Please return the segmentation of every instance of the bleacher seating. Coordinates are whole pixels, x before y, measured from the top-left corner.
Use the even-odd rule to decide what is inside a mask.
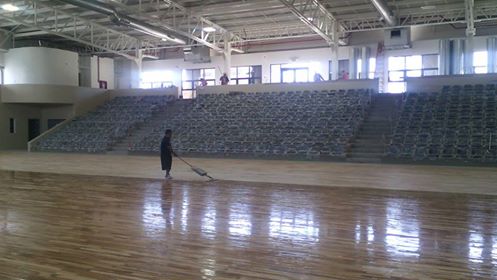
[[[394,132],[389,150],[388,156],[399,159],[416,160],[433,160],[485,162],[495,162],[497,158],[497,96],[495,85],[485,85],[444,86],[442,92],[428,93],[411,93],[407,94],[403,105],[403,109]]]
[[[229,155],[259,157],[327,158],[344,157],[349,141],[362,121],[370,101],[370,90],[365,90],[302,92],[206,94],[198,96],[190,110],[169,117],[158,127],[132,146],[132,152],[158,152],[160,140],[166,128],[174,129],[173,146],[178,153],[197,154]]]
[[[76,152],[84,152],[97,153],[106,151],[120,139],[126,136],[128,131],[135,126],[145,121],[156,111],[165,106],[167,102],[172,101],[175,97],[167,96],[143,96],[139,97],[131,96],[117,97],[109,101],[95,110],[83,116],[76,118],[56,131],[48,135],[35,144],[34,150],[45,151]]]

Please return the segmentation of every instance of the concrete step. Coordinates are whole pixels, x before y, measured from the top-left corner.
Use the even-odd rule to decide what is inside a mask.
[[[354,158],[380,158],[383,156],[383,152],[375,152],[377,153],[369,152],[352,152],[348,154],[347,157]]]
[[[347,158],[346,160],[347,162],[356,163],[382,163],[381,158]]]
[[[368,146],[365,146],[361,147],[351,148],[350,153],[351,155],[357,153],[382,153],[384,152],[384,148],[383,146],[379,147]]]

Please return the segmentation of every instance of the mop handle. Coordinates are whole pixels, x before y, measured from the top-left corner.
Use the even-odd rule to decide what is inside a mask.
[[[191,167],[193,167],[193,166],[182,158],[180,156],[176,155],[176,157],[186,164]]]

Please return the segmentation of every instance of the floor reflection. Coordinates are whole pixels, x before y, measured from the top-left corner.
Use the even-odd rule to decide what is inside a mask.
[[[146,234],[150,237],[155,237],[164,234],[165,229],[166,225],[165,217],[163,211],[163,203],[162,190],[156,186],[151,185],[146,187],[144,195],[142,218],[143,228]]]
[[[252,234],[252,230],[251,215],[249,207],[246,203],[239,202],[235,202],[230,205],[229,210],[230,208],[229,221],[229,234],[236,236],[248,236]]]
[[[310,210],[304,210],[284,207],[277,205],[272,205],[270,214],[269,229],[269,234],[271,237],[291,239],[293,241],[300,242],[304,245],[312,245],[319,242],[319,224],[314,219],[314,213]]]
[[[419,235],[419,223],[417,219],[417,210],[418,206],[415,201],[399,199],[390,199],[387,201],[386,216],[386,224],[385,226],[386,230],[385,241],[387,250],[392,257],[404,256],[405,257],[419,257],[420,242]]]

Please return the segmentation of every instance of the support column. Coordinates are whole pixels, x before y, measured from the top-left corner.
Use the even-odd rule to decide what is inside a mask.
[[[334,80],[338,80],[340,75],[339,70],[339,36],[340,36],[338,27],[340,26],[338,24],[335,20],[332,24],[332,30],[333,40],[334,44],[331,46],[332,56],[332,61],[331,65],[332,69],[329,70],[332,72],[332,77],[329,79]]]
[[[369,47],[362,47],[362,52],[361,59],[362,63],[361,68],[361,75],[360,79],[368,79],[369,61],[370,54],[370,50]]]
[[[223,56],[224,58],[223,73],[220,74],[226,73],[229,78],[231,79],[230,72],[231,74],[231,65],[232,47],[230,41],[229,43],[229,39],[226,34],[225,37],[226,35],[224,42],[224,49]]]
[[[497,38],[493,37],[487,39],[487,43],[488,61],[488,69],[489,73],[496,73],[497,71],[497,65],[496,61],[497,57]]]
[[[474,0],[465,0],[465,13],[467,25],[466,32],[466,39],[464,51],[464,74],[473,74],[473,64],[474,42],[474,37],[476,34],[476,30],[474,24]]]
[[[332,74],[331,80],[338,80],[339,76],[339,64],[338,47],[336,44],[335,46],[331,46],[332,57],[331,61],[331,69],[330,70]]]

